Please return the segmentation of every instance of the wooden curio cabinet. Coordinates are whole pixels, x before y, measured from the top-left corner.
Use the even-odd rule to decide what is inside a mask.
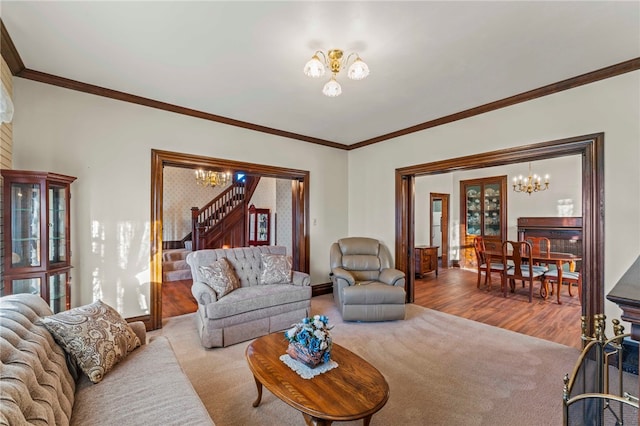
[[[249,231],[248,244],[249,246],[270,245],[270,216],[269,209],[256,208],[253,204],[249,208],[249,222],[248,227]]]
[[[59,312],[70,308],[70,272],[71,268],[70,231],[70,185],[77,178],[54,173],[12,170],[0,170],[4,180],[4,201],[3,205],[4,235],[4,275],[0,289],[0,296],[18,293],[30,293],[37,294],[47,301],[54,312]]]
[[[507,233],[507,176],[501,176],[466,180],[460,181],[461,187],[460,191],[461,207],[460,217],[461,223],[461,245],[462,249],[461,258],[462,267],[473,268],[477,267],[473,245],[474,238],[480,236],[484,238],[486,248],[492,250],[500,250],[502,241],[506,239]]]

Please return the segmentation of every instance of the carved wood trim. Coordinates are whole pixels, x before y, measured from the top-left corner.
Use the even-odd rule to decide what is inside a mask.
[[[414,288],[413,252],[406,247],[413,247],[414,222],[413,211],[414,200],[413,181],[416,176],[425,176],[443,173],[504,165],[571,155],[582,155],[583,249],[583,282],[585,287],[582,293],[583,316],[592,317],[596,314],[604,314],[604,132],[559,140],[528,145],[423,164],[414,165],[396,169],[396,267],[407,273],[407,293],[409,302],[413,301]],[[589,324],[588,332],[592,333],[593,324]]]

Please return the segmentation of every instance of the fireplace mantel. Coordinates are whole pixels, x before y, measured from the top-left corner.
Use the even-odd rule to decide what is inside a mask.
[[[623,313],[621,319],[632,323],[631,337],[636,341],[640,341],[640,255],[635,261],[609,293],[607,299],[617,304],[622,309]]]

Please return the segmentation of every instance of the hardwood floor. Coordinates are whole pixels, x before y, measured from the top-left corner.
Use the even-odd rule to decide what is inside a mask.
[[[192,279],[182,280],[162,283],[162,319],[197,311],[197,303],[191,292]]]
[[[581,349],[580,328],[581,307],[577,296],[570,297],[565,286],[561,294],[562,305],[557,305],[555,297],[549,297],[546,301],[540,298],[536,286],[534,290],[534,300],[529,304],[526,290],[518,287],[515,294],[509,293],[505,299],[500,290],[500,278],[498,274],[492,276],[493,289],[489,291],[476,288],[476,272],[455,268],[450,269],[440,269],[438,277],[433,273],[428,274],[422,279],[416,279],[415,303],[421,306],[513,331]],[[167,318],[196,311],[197,304],[191,293],[191,279],[162,283],[162,317]]]
[[[561,297],[562,305],[557,304],[555,295],[545,300],[539,297],[539,283],[534,288],[534,298],[532,303],[528,303],[528,292],[518,285],[515,293],[507,293],[506,299],[500,290],[500,277],[497,273],[492,276],[492,290],[477,289],[477,272],[456,268],[440,269],[438,277],[432,273],[422,279],[415,279],[415,304],[479,322],[581,349],[581,306],[574,290],[574,297],[569,296],[566,286],[562,287]]]

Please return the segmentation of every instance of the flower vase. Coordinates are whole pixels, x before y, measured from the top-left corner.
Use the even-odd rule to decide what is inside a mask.
[[[310,368],[314,368],[323,363],[323,357],[325,351],[320,351],[314,352],[299,343],[295,342],[291,342],[287,349],[287,353],[291,358],[295,359]]]

